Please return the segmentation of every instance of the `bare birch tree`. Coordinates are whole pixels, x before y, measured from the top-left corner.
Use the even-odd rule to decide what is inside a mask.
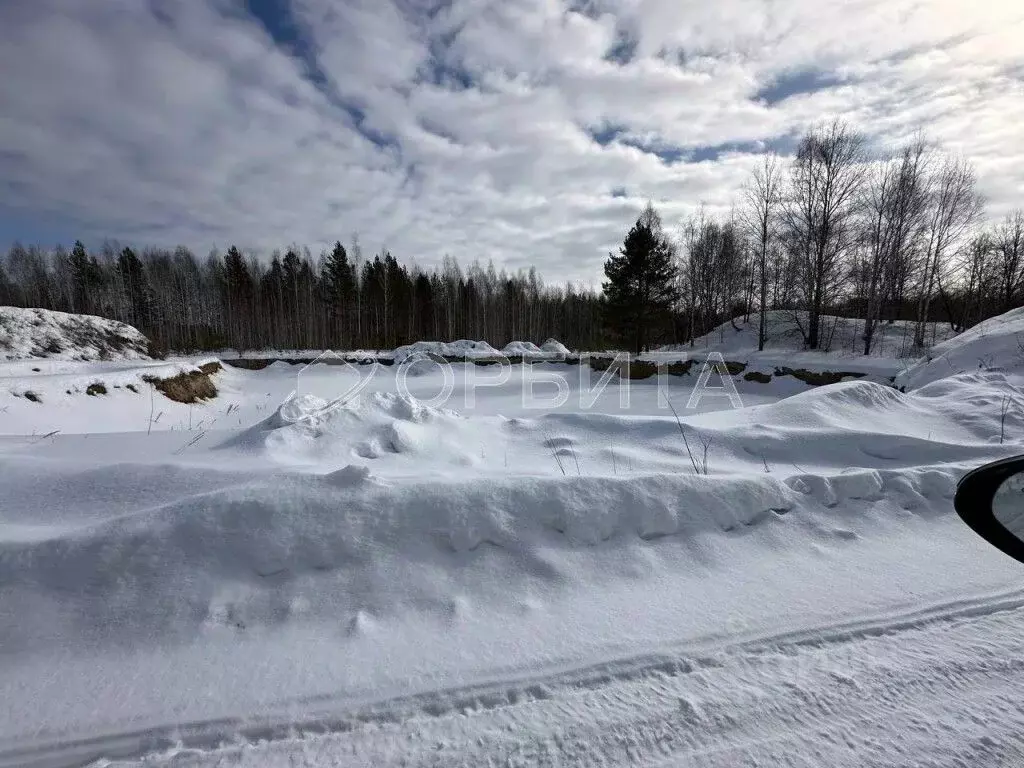
[[[1018,209],[1006,217],[996,230],[994,238],[994,244],[997,257],[997,267],[1000,281],[1001,301],[1001,311],[1007,311],[1012,307],[1024,284],[1024,211]]]
[[[960,158],[947,157],[939,165],[930,180],[923,261],[920,277],[914,343],[919,348],[925,345],[925,334],[933,297],[948,259],[963,242],[982,213],[982,200],[976,189],[975,172],[968,162]]]
[[[775,154],[766,154],[759,166],[755,168],[750,179],[744,188],[745,205],[740,212],[740,217],[752,245],[756,262],[754,272],[757,280],[759,313],[758,346],[759,351],[764,349],[767,334],[766,313],[768,308],[769,258],[775,239],[779,209],[782,202],[782,179],[778,158]]]
[[[859,192],[865,170],[864,138],[838,119],[827,126],[812,129],[801,139],[793,165],[787,198],[783,210],[783,222],[788,245],[799,269],[799,286],[808,317],[804,338],[808,349],[817,349],[820,343],[821,317],[828,302],[836,297],[843,278],[843,263],[855,242],[855,218]]]
[[[919,139],[902,151],[899,156],[877,164],[868,172],[864,189],[864,224],[863,247],[865,251],[864,267],[865,317],[863,336],[863,354],[869,356],[876,327],[880,319],[885,276],[898,274],[899,265],[908,261],[922,228],[926,202],[926,174],[929,156],[925,142]]]

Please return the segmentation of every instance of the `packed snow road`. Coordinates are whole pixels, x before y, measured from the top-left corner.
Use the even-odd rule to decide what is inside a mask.
[[[1024,763],[1024,711],[1020,705],[1024,674],[1024,590],[932,606],[916,611],[594,665],[560,673],[420,694],[326,714],[320,720],[193,723],[0,754],[0,765],[51,766],[80,764],[102,754],[107,766],[241,767],[288,766],[597,766],[626,765],[726,767],[743,766],[1018,766]]]

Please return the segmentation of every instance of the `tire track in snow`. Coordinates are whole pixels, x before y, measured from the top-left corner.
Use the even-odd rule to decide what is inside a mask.
[[[481,765],[601,766],[642,764],[729,767],[740,765],[1019,765],[1024,752],[1019,734],[1024,718],[1020,705],[1024,668],[1024,616],[1018,611],[971,616],[846,642],[858,647],[837,666],[831,648],[799,647],[809,657],[794,672],[783,654],[750,659],[740,654],[686,676],[622,679],[599,689],[562,691],[555,695],[570,709],[555,717],[550,699],[467,715],[453,713],[439,719],[422,719],[296,743],[224,750],[217,754],[178,754],[168,763],[181,766],[256,766],[280,763],[285,756],[295,764],[474,766]],[[969,656],[979,641],[990,652]]]
[[[467,765],[484,764],[493,757],[502,765],[519,755],[529,764],[598,764],[657,760],[659,755],[699,759],[709,765],[735,765],[722,757],[745,744],[789,743],[799,735],[822,729],[832,713],[843,712],[842,722],[876,723],[907,709],[914,693],[927,697],[931,691],[982,691],[1000,681],[1024,682],[1024,589],[829,626],[799,629],[776,635],[694,643],[669,651],[453,689],[420,693],[347,709],[335,706],[331,715],[299,721],[233,718],[161,727],[82,740],[0,750],[0,765],[49,766],[83,765],[98,759],[131,759],[149,753],[152,764],[205,765],[205,759],[243,765],[254,750],[307,749],[347,742],[357,765],[372,754],[369,764],[384,764],[405,754],[419,755],[422,739],[437,731],[462,731],[467,722],[473,726],[447,749],[432,748],[431,755],[446,754],[446,765],[463,764],[462,754],[476,756]],[[906,658],[908,650],[897,648],[909,638],[933,633],[940,641],[966,632],[965,662],[919,654],[897,664],[873,665],[872,645],[894,646]],[[997,664],[998,656],[988,655],[975,665],[969,659],[983,624],[1001,621],[1016,629],[1011,664]],[[330,700],[287,702],[288,706],[331,712]],[[378,741],[386,734],[404,746],[398,752],[381,754]],[[881,668],[902,680],[896,688],[879,683]],[[1019,714],[1024,689],[1019,700],[1003,701]],[[857,672],[832,669],[837,661]],[[872,682],[866,687],[856,674],[867,675]],[[260,748],[237,745],[265,742]]]

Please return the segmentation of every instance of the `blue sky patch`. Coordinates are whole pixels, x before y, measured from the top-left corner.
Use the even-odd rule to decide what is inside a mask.
[[[592,139],[598,144],[602,146],[606,146],[617,139],[626,132],[626,127],[623,125],[609,122],[605,122],[599,126],[594,127],[592,126],[584,128]]]
[[[303,64],[308,79],[322,91],[329,79],[318,63],[316,53],[311,40],[302,28],[292,9],[291,0],[244,0],[245,6],[249,13],[263,28],[277,46],[295,58]]]
[[[660,139],[649,140],[636,137],[627,137],[620,139],[620,144],[636,148],[646,153],[656,155],[665,165],[674,165],[687,157],[688,153],[684,148],[665,142]]]
[[[773,106],[787,99],[798,95],[815,93],[845,83],[844,79],[836,74],[825,70],[810,68],[806,68],[781,74],[772,81],[763,86],[755,93],[753,98],[763,102],[769,106]]]
[[[634,59],[638,43],[637,39],[627,30],[621,27],[617,31],[616,40],[605,55],[605,60],[614,62],[620,65],[625,65],[630,63]]]

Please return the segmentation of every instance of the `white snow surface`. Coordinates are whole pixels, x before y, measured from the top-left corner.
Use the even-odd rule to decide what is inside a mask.
[[[914,347],[914,323],[906,321],[882,322],[877,324],[870,356],[863,355],[863,319],[823,315],[821,323],[821,347],[817,350],[806,350],[801,329],[807,329],[806,313],[789,310],[773,310],[766,313],[766,344],[764,350],[758,352],[759,313],[753,313],[747,318],[737,317],[725,322],[707,334],[694,340],[694,344],[668,345],[646,354],[642,358],[662,362],[669,362],[688,356],[700,359],[712,352],[721,353],[725,360],[748,364],[748,370],[772,374],[776,367],[802,368],[813,371],[845,371],[865,374],[878,381],[891,379],[923,360],[926,352]],[[928,323],[926,329],[926,345],[937,345],[955,336],[948,323]]]
[[[990,365],[924,376],[905,392],[870,379],[812,389],[787,376],[763,385],[736,379],[741,409],[721,389],[694,393],[697,376],[620,383],[582,365],[515,366],[431,365],[400,381],[397,366],[275,366],[217,372],[218,398],[189,407],[124,387],[158,366],[179,371],[204,359],[139,364],[24,362],[0,366],[0,765],[324,765],[1018,765],[1023,758],[1024,569],[976,537],[951,511],[957,477],[980,463],[1022,452],[1024,409],[1002,407],[1024,384],[1010,343],[1013,313],[999,327],[949,342],[946,355],[970,357],[970,345],[988,344]],[[108,383],[105,397],[66,391],[98,377]],[[14,395],[32,387],[40,401]]]
[[[117,321],[89,315],[72,314],[36,308],[29,309],[0,306],[0,360],[39,359],[86,361],[97,360],[148,360],[148,341],[144,335],[132,326]]]
[[[972,372],[999,371],[1020,374],[1024,371],[1024,307],[989,319],[931,348],[925,358],[899,376],[895,383],[907,389],[914,389],[949,377],[953,374]]]
[[[760,313],[752,313],[748,318],[737,317],[723,323],[705,335],[697,338],[692,344],[661,347],[660,351],[713,350],[725,353],[757,352]],[[863,353],[864,319],[825,315],[820,322],[820,354],[829,354],[838,358],[860,357]],[[766,313],[766,352],[802,352],[805,346],[803,333],[808,327],[807,312],[792,310],[771,310]],[[921,354],[913,345],[915,323],[901,320],[889,322],[884,320],[876,325],[873,337],[871,356],[885,358],[915,358]],[[927,323],[924,343],[930,346],[944,341],[956,335],[948,323]]]

